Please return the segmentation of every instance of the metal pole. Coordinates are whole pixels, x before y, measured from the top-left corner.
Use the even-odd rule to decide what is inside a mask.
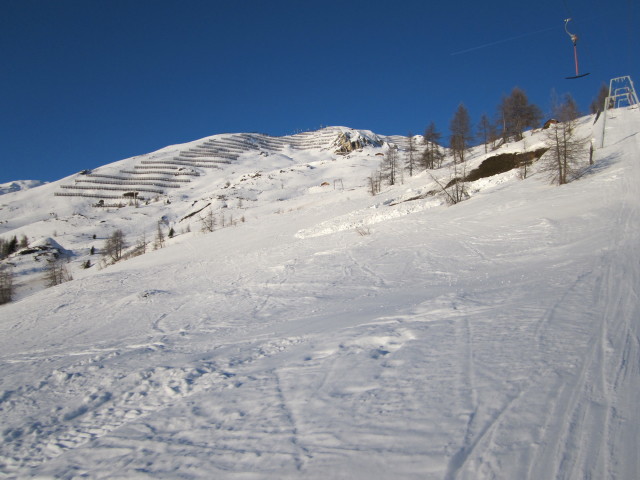
[[[608,113],[608,105],[611,97],[607,96],[604,102],[603,111],[603,124],[602,133],[601,148],[604,148],[605,136],[606,121]]]

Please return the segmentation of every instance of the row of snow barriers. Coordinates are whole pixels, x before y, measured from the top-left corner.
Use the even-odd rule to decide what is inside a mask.
[[[114,206],[106,204],[104,200],[120,200],[115,206],[123,206],[127,202],[146,202],[153,198],[165,195],[171,190],[183,187],[190,183],[192,178],[233,163],[244,153],[257,151],[280,152],[287,149],[298,150],[329,148],[333,143],[339,131],[333,128],[326,128],[315,132],[306,132],[284,137],[274,137],[264,134],[240,134],[218,135],[205,140],[197,146],[181,151],[173,158],[155,159],[147,157],[129,169],[122,169],[117,173],[103,174],[85,170],[76,175],[72,184],[61,185],[61,191],[55,192],[55,196],[83,197],[98,200],[93,206]]]

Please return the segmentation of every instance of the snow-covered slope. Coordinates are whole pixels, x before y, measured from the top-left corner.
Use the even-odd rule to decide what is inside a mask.
[[[130,248],[143,242],[152,243],[160,222],[165,237],[171,228],[178,235],[202,230],[202,218],[213,214],[218,228],[224,225],[252,222],[264,215],[300,208],[308,203],[333,202],[341,197],[338,192],[353,191],[360,197],[366,197],[366,179],[378,166],[382,154],[393,144],[393,138],[344,127],[329,127],[316,132],[307,132],[286,137],[271,137],[260,134],[222,134],[181,145],[169,146],[152,153],[126,159],[92,170],[85,170],[37,189],[7,193],[0,202],[0,237],[6,239],[26,237],[31,244],[51,237],[72,254],[67,257],[73,277],[78,278],[93,274],[95,270],[81,268],[88,261],[94,265],[99,264],[99,255],[89,254],[93,250],[99,253],[107,238],[117,229],[123,230]],[[17,278],[16,298],[21,298],[43,288],[42,276],[45,262],[35,257],[18,254],[9,259]]]
[[[36,187],[45,184],[41,181],[37,180],[18,180],[16,181],[0,184],[0,195],[3,195],[7,193],[20,191]]]
[[[50,237],[74,255],[70,264],[75,280],[40,291],[21,286],[20,300],[0,307],[0,425],[0,478],[48,477],[55,478],[387,478],[444,479],[637,478],[639,467],[640,338],[638,292],[640,284],[640,165],[640,111],[619,109],[609,118],[605,147],[596,151],[595,163],[580,180],[555,188],[537,171],[524,181],[513,171],[473,183],[471,199],[448,208],[440,196],[426,195],[435,185],[424,172],[371,197],[366,182],[391,140],[366,132],[349,131],[350,137],[369,139],[348,155],[336,155],[333,140],[307,148],[261,146],[177,188],[169,188],[146,206],[93,207],[96,198],[55,196],[80,176],[2,198],[2,234]],[[89,247],[119,227],[130,237],[152,234],[161,218],[179,234],[163,248],[100,270],[78,268]],[[246,220],[205,235],[199,231],[197,211],[210,203],[219,215]],[[101,168],[98,173],[144,166],[140,157]],[[598,137],[598,127],[585,118],[580,132]],[[199,147],[170,147],[147,157]],[[536,134],[526,138],[527,149],[543,140]],[[472,155],[472,167],[486,158],[479,149]]]

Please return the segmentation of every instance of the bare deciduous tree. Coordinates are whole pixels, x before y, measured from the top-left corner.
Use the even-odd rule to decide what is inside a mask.
[[[200,217],[201,226],[201,230],[208,233],[213,232],[215,229],[217,222],[212,209],[210,208],[205,215]]]
[[[114,231],[110,237],[106,240],[104,249],[103,250],[103,256],[108,259],[110,259],[114,263],[118,261],[122,258],[123,251],[126,247],[126,241],[123,231],[119,229]]]
[[[492,122],[486,114],[482,114],[482,115],[477,127],[478,136],[484,145],[484,150],[487,154],[490,143],[493,150],[495,147],[495,142],[497,139],[497,133],[495,124]]]
[[[411,132],[410,132],[407,137],[408,146],[407,151],[405,163],[405,168],[408,172],[410,177],[412,177],[415,169],[416,169],[416,154],[417,150],[416,145],[415,138]]]
[[[156,236],[154,242],[154,248],[155,250],[163,248],[164,246],[165,238],[162,229],[160,220],[157,224]]]
[[[440,148],[439,143],[441,139],[441,135],[437,130],[434,122],[431,122],[425,130],[424,137],[424,142],[426,146],[422,156],[422,166],[426,169],[440,168],[444,156]]]
[[[554,107],[554,115],[558,121],[546,130],[546,142],[549,148],[544,166],[549,175],[551,181],[560,185],[568,183],[578,174],[580,161],[588,155],[587,150],[588,139],[577,137],[576,128],[579,114],[574,100],[570,95],[566,95],[563,103]]]
[[[143,232],[139,238],[136,246],[136,250],[140,252],[140,256],[141,255],[146,253],[147,243],[146,236],[146,232],[143,231]]]
[[[390,147],[380,165],[380,170],[382,178],[390,185],[394,185],[398,182],[399,172],[399,163],[398,152],[396,148]]]
[[[470,149],[473,138],[470,117],[468,111],[464,105],[460,104],[453,117],[450,124],[451,137],[450,138],[450,146],[453,157],[453,179],[449,186],[451,190],[450,197],[453,197],[453,203],[457,203],[465,199],[467,195],[465,187],[466,165],[467,153]]]
[[[372,196],[376,195],[381,191],[382,177],[380,171],[373,172],[368,178],[369,190]]]
[[[523,133],[526,128],[537,128],[542,118],[542,112],[536,105],[530,104],[526,94],[523,90],[515,87],[508,97],[504,97],[498,108],[499,117],[501,118],[503,127],[502,136],[506,143],[512,136],[517,142],[523,139]]]
[[[13,272],[8,266],[0,266],[0,305],[11,302],[13,298],[14,291]]]
[[[464,105],[460,104],[453,117],[450,124],[451,137],[450,138],[450,146],[455,163],[464,163],[466,160],[466,154],[471,146],[474,137],[472,133],[470,117],[468,111]]]
[[[58,285],[65,282],[72,280],[72,276],[67,270],[65,261],[63,259],[54,256],[53,258],[49,258],[45,267],[45,280],[49,287]]]
[[[609,95],[609,88],[603,83],[600,88],[597,96],[590,105],[590,112],[593,114],[597,113],[605,108],[604,107],[605,101]]]

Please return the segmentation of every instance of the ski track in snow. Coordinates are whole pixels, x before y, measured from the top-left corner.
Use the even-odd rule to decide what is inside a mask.
[[[328,215],[302,229],[290,226],[287,218],[276,217],[262,238],[248,239],[228,229],[198,245],[215,253],[184,253],[168,265],[133,263],[42,292],[39,302],[22,301],[5,308],[0,387],[0,478],[332,478],[499,479],[635,479],[640,471],[638,423],[640,416],[640,268],[639,153],[637,110],[610,120],[612,144],[598,153],[604,166],[572,184],[557,188],[527,181],[446,209],[425,203],[383,211]],[[373,234],[360,236],[349,230],[354,225],[375,225]],[[243,256],[234,253],[236,243],[247,248]],[[604,188],[600,175],[615,185]]]

